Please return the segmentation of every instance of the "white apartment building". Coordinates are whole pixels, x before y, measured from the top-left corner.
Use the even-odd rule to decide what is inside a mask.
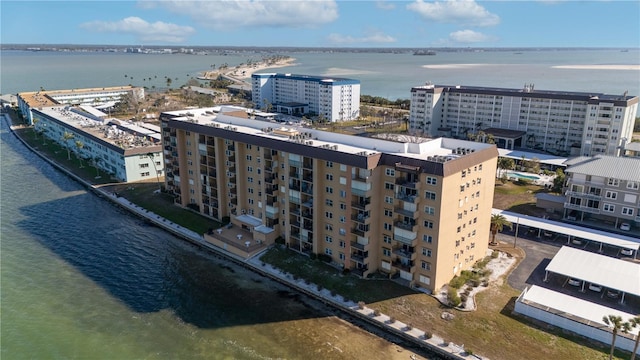
[[[598,94],[558,91],[535,90],[532,84],[520,89],[435,85],[427,84],[411,88],[411,104],[409,128],[411,132],[433,136],[443,136],[466,139],[470,135],[482,132],[494,135],[498,147],[509,149],[520,148],[533,149],[564,156],[574,155],[591,156],[601,154],[619,156],[620,147],[631,139],[638,106],[638,96]]]
[[[104,176],[108,174],[119,181],[132,182],[147,180],[159,181],[163,179],[164,164],[159,127],[148,124],[133,124],[115,119],[103,119],[93,116],[78,109],[66,106],[31,108],[35,130],[44,141],[56,141],[77,155],[72,155],[72,159],[79,157],[101,170],[97,175]],[[68,139],[64,138],[65,133],[73,135]],[[83,145],[79,147],[78,140]]]
[[[331,122],[356,119],[360,112],[360,81],[351,79],[275,73],[267,74],[252,74],[252,100],[256,107],[269,111],[299,116],[305,115],[320,116]]]
[[[112,107],[126,95],[131,94],[137,98],[142,99],[145,97],[144,88],[140,87],[126,86],[120,86],[118,87],[92,88],[64,90],[44,90],[33,92],[24,92],[18,94],[18,105],[22,114],[27,120],[30,125],[32,125],[32,118],[31,109],[60,105],[75,105],[73,106],[87,105],[99,108],[105,108]]]

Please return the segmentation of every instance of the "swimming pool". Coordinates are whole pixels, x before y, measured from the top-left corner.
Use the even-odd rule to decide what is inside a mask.
[[[533,180],[539,180],[540,178],[540,177],[533,175],[526,175],[514,172],[507,172],[507,177],[514,177],[522,179]]]

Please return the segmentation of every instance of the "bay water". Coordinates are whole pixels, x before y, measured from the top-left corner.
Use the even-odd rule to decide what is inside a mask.
[[[423,85],[428,82],[440,85],[458,85],[513,88],[522,88],[526,84],[535,84],[535,89],[595,93],[640,95],[640,49],[622,51],[615,49],[541,49],[521,51],[442,51],[433,56],[416,56],[409,52],[402,53],[278,51],[279,55],[287,55],[297,59],[292,66],[260,71],[354,78],[361,81],[361,93],[391,99],[409,99],[411,87]],[[250,61],[256,61],[274,53],[232,53],[228,55],[142,54],[98,52],[66,52],[5,50],[0,53],[0,93],[4,94],[28,91],[117,86],[130,84],[155,89],[167,88],[167,79],[171,79],[171,87],[176,88],[204,72],[225,64],[231,67]]]

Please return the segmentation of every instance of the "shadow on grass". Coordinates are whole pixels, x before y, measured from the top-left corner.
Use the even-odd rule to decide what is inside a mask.
[[[272,247],[260,258],[263,262],[268,263],[298,278],[304,279],[307,283],[316,285],[341,295],[346,299],[356,302],[361,301],[368,303],[372,303],[417,293],[416,291],[387,279],[362,279],[352,274],[345,273],[319,260],[310,260],[309,257],[283,247]]]

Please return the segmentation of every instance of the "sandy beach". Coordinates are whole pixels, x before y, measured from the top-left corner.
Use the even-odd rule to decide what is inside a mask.
[[[263,70],[273,68],[277,68],[295,65],[296,58],[287,58],[273,62],[269,61],[269,62],[262,61],[250,64],[245,64],[235,67],[230,67],[225,69],[213,71],[206,71],[199,77],[202,79],[207,79],[211,80],[215,79],[219,76],[223,76],[238,82],[246,82],[245,79],[250,79],[253,73]]]

